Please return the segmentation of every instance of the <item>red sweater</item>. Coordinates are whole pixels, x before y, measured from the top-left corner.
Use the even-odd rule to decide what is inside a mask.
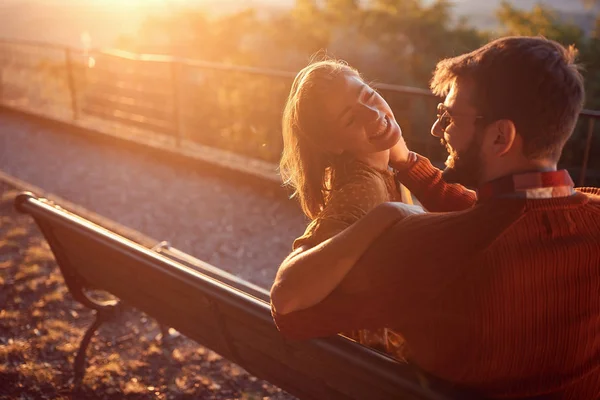
[[[491,397],[508,398],[551,395],[558,399],[600,399],[600,189],[580,189],[572,196],[542,199],[498,198],[477,202],[475,193],[459,185],[448,185],[441,180],[441,171],[433,167],[426,158],[419,157],[418,162],[401,176],[402,181],[432,213],[408,217],[384,233],[369,249],[336,290],[320,303],[308,309],[284,315],[274,314],[275,321],[283,334],[294,339],[321,337],[355,329],[389,327],[399,332],[406,338],[410,360],[434,376]]]

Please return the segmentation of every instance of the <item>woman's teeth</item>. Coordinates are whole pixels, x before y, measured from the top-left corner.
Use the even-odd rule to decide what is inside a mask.
[[[371,138],[377,138],[384,135],[386,133],[387,133],[390,123],[387,117],[384,117],[383,123],[382,124],[378,131],[375,134],[371,135]]]

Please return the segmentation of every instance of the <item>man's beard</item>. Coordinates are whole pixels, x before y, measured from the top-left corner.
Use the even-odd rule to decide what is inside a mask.
[[[442,174],[444,180],[448,183],[458,183],[470,188],[476,188],[479,184],[480,176],[483,165],[480,155],[481,145],[480,135],[475,134],[466,150],[460,151],[452,149],[445,139],[441,138],[441,143],[445,146],[450,155],[446,163],[446,168]]]

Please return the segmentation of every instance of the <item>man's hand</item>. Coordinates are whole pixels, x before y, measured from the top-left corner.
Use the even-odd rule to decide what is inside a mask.
[[[389,217],[398,220],[398,215],[402,219],[407,217],[411,215],[424,214],[425,210],[420,206],[407,204],[400,202],[389,202],[381,205],[380,207],[384,207],[388,209]]]

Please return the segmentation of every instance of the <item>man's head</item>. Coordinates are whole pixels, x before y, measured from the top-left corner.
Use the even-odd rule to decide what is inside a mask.
[[[447,181],[460,183],[472,187],[507,174],[538,169],[555,169],[565,143],[572,133],[584,101],[583,79],[574,60],[577,51],[572,47],[566,48],[556,42],[539,37],[506,37],[494,41],[470,53],[438,62],[431,84],[431,89],[435,94],[446,97],[444,104],[438,108],[438,119],[432,128],[432,134],[440,138],[449,150],[444,176]]]

